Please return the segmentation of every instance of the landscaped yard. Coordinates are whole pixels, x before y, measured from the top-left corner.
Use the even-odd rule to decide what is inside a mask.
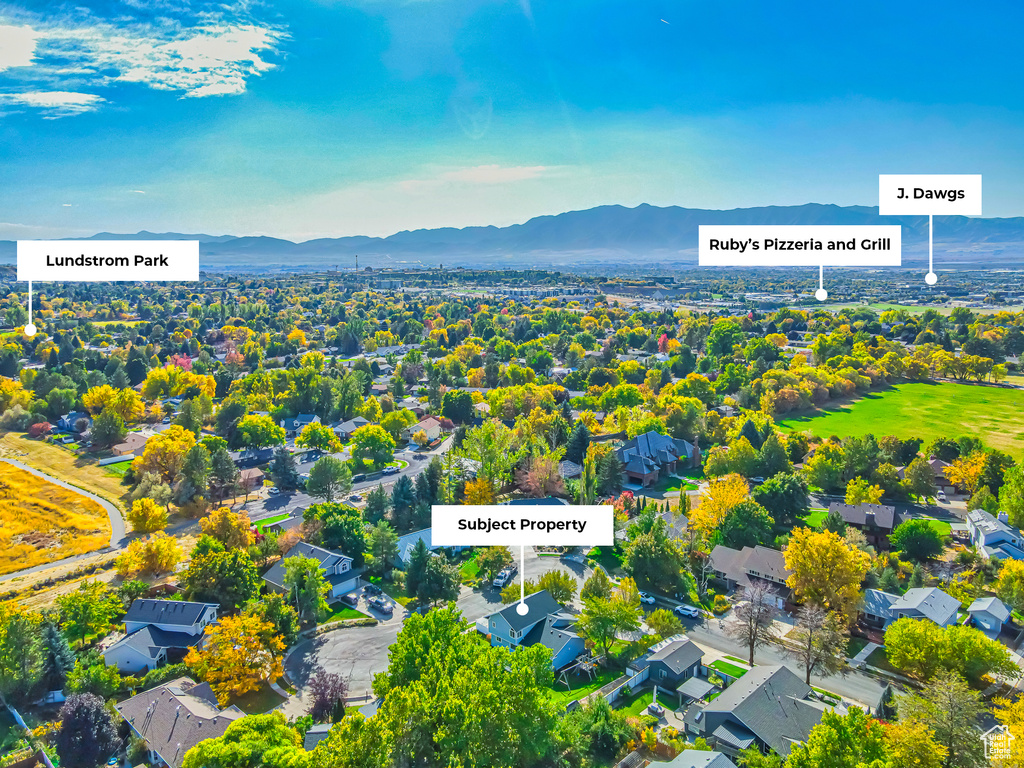
[[[1024,448],[1024,411],[1020,408],[1022,397],[1018,390],[954,383],[919,383],[898,384],[883,391],[870,393],[854,402],[810,413],[787,417],[779,421],[779,426],[791,431],[809,431],[818,436],[860,436],[870,433],[876,436],[895,435],[904,439],[919,437],[927,443],[937,437],[977,436],[988,445],[1018,455]]]
[[[260,714],[268,712],[286,700],[277,693],[268,685],[264,685],[259,689],[239,697],[233,697],[230,702],[247,714]]]
[[[629,716],[637,716],[641,714],[645,714],[647,708],[653,701],[653,690],[647,690],[637,695],[634,695],[627,700],[621,697],[616,703],[616,709]],[[674,710],[678,708],[679,704],[678,700],[674,697],[659,691],[658,698],[658,702],[667,709]]]
[[[742,677],[748,670],[747,668],[738,666],[722,659],[718,659],[711,663],[710,667],[734,678]]]
[[[461,580],[465,583],[474,582],[480,577],[480,569],[475,558],[471,558],[462,563],[460,567],[460,572]]]
[[[257,521],[254,525],[259,533],[263,533],[264,527],[290,518],[292,514],[288,513],[282,513],[277,515]]]
[[[604,570],[610,574],[614,574],[622,570],[621,557],[613,547],[595,547],[587,552],[587,557],[595,560]]]
[[[103,466],[104,471],[109,474],[118,477],[124,477],[131,465],[132,461],[124,461]]]
[[[569,679],[571,687],[567,690],[564,684],[557,680],[549,694],[550,699],[559,706],[564,707],[573,701],[581,699],[600,689],[605,685],[617,679],[620,675],[619,670],[598,670],[592,681],[585,676],[570,675]]]
[[[95,551],[108,545],[111,533],[110,520],[105,510],[96,502],[76,492],[53,484],[35,475],[0,461],[0,573],[9,573],[25,568],[52,562],[71,556]]]
[[[848,642],[847,647],[847,657],[852,658],[858,654],[869,642],[866,638],[860,637],[851,637]]]
[[[929,522],[930,526],[943,536],[949,536],[951,533],[951,524],[945,521],[929,518],[924,518]]]
[[[393,582],[388,581],[384,581],[378,576],[370,577],[370,582],[380,588],[397,602],[404,607],[413,601],[413,599],[405,595],[402,591],[397,588]]]
[[[677,477],[669,476],[664,476],[651,488],[652,491],[663,492],[694,490],[698,487],[696,483],[683,480]]]
[[[827,515],[827,510],[819,508],[812,508],[807,514],[799,518],[807,527],[814,528],[820,527]]]
[[[883,670],[895,673],[900,673],[888,661],[886,652],[884,647],[878,647],[867,657],[867,664]]]

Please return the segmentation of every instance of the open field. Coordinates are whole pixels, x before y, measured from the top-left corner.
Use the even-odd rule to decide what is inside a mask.
[[[821,308],[832,311],[852,308],[854,309],[867,308],[879,314],[890,309],[895,310],[903,309],[912,315],[923,314],[926,310],[931,309],[944,316],[949,316],[955,307],[947,306],[903,305],[891,303],[872,303],[866,304],[845,302],[847,303],[826,304]],[[1005,305],[999,306],[993,305],[989,307],[970,307],[969,310],[976,315],[992,314],[1003,311],[1020,312],[1024,307]]]
[[[859,436],[870,433],[876,436],[895,435],[904,439],[920,436],[926,443],[937,437],[957,437],[967,435],[981,438],[987,446],[1004,450],[1019,458],[1024,448],[1024,391],[954,383],[908,383],[894,386],[884,391],[870,393],[857,400],[822,410],[780,419],[779,425],[789,431],[809,431],[821,437],[836,435],[840,437]]]
[[[41,441],[29,439],[15,432],[0,433],[0,456],[18,460],[73,485],[77,486],[104,498],[123,511],[127,508],[124,499],[126,488],[120,484],[120,477],[111,473],[89,461],[83,460],[69,451]]]
[[[110,521],[106,512],[98,503],[75,492],[60,487],[6,463],[0,463],[0,573],[7,573],[103,548],[109,543],[111,532]]]

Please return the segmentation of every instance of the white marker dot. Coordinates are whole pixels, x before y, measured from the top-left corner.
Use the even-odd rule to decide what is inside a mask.
[[[520,602],[516,609],[517,613],[522,616],[524,616],[529,613],[529,609],[528,605],[524,602]]]
[[[28,323],[24,328],[24,334],[28,336],[33,336],[36,334],[37,330],[36,326],[32,323]]]
[[[929,285],[935,285],[937,282],[937,275],[932,272],[928,272],[925,277],[925,282]]]
[[[815,293],[816,299],[820,301],[825,301],[828,297],[828,293],[824,288],[819,288]]]

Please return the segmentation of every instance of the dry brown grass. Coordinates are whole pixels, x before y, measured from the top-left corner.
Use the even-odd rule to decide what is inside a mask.
[[[107,513],[98,503],[75,492],[50,483],[28,472],[5,463],[0,463],[0,574],[55,561],[70,556],[87,553],[104,547],[109,543],[111,528]]]
[[[65,449],[37,440],[32,440],[12,432],[0,433],[0,456],[18,460],[37,469],[106,499],[124,512],[128,506],[125,499],[126,488],[120,484],[120,478],[106,473],[103,468],[96,466],[93,460],[84,460]]]

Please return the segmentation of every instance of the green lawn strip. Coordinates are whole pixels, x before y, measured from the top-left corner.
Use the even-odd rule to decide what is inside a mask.
[[[736,656],[729,655],[725,655],[724,658],[738,663],[740,664],[747,665],[747,660],[740,658]]]
[[[587,553],[587,557],[594,559],[607,573],[612,574],[621,571],[622,565],[620,555],[616,553],[613,547],[594,547]]]
[[[882,670],[900,674],[900,671],[893,667],[888,660],[886,652],[884,647],[879,647],[871,652],[867,659],[867,664]]]
[[[278,694],[268,685],[264,685],[259,689],[238,697],[233,697],[230,702],[247,714],[260,714],[268,712],[286,700]]]
[[[931,528],[935,529],[941,536],[949,536],[951,533],[951,525],[949,522],[932,518],[916,518],[927,520]]]
[[[805,515],[798,518],[803,521],[806,526],[812,528],[817,528],[821,526],[828,514],[827,510],[818,508],[813,508]]]
[[[404,607],[411,603],[415,599],[405,595],[391,582],[384,581],[378,576],[372,576],[369,580],[374,585],[382,589],[382,591],[391,597],[397,602]]]
[[[708,666],[734,678],[742,677],[749,669],[740,667],[730,663],[720,658],[712,663]]]
[[[549,698],[558,706],[563,707],[574,701],[584,698],[621,676],[619,670],[600,670],[595,676],[593,680],[589,680],[586,676],[570,676],[570,682],[571,688],[567,690],[562,682],[556,681],[548,693]]]
[[[789,431],[808,431],[820,437],[838,436],[893,435],[902,438],[921,438],[926,443],[937,437],[975,436],[983,440],[988,446],[1017,454],[1024,448],[1024,412],[1019,408],[1020,394],[1018,390],[949,382],[935,383],[915,382],[903,384],[868,393],[856,400],[781,419],[778,425]]]
[[[106,465],[102,467],[105,472],[110,475],[113,476],[123,477],[125,475],[132,463],[131,461],[125,461]]]
[[[465,561],[460,567],[460,575],[463,582],[467,582],[474,581],[480,577],[480,569],[475,558],[470,559]]]
[[[852,658],[858,654],[869,642],[866,638],[860,637],[851,637],[847,645],[847,656]]]
[[[264,527],[269,525],[289,519],[292,515],[289,513],[282,513],[271,517],[259,520],[254,524],[258,532],[263,533]]]
[[[328,608],[329,613],[324,616],[320,622],[321,625],[349,619],[372,618],[367,614],[342,603]]]

